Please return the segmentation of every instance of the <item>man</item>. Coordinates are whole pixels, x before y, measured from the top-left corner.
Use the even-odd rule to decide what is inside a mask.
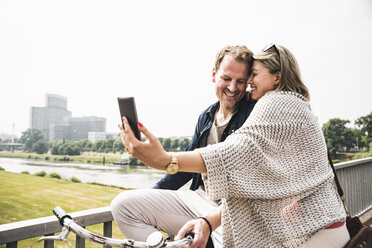
[[[215,65],[212,74],[212,81],[215,85],[216,94],[219,101],[213,104],[203,111],[198,120],[193,138],[186,150],[192,150],[212,144],[224,141],[230,134],[242,126],[253,108],[255,103],[245,99],[246,87],[246,83],[250,68],[252,64],[252,53],[244,46],[239,46],[231,47],[229,46],[222,49],[217,55]],[[158,189],[166,189],[177,190],[187,183],[192,177],[192,182],[190,188],[192,190],[196,190],[200,187],[204,190],[204,186],[200,173],[192,173],[180,172],[172,175],[168,174],[163,177],[153,188]]]
[[[218,204],[209,200],[206,195],[201,175],[196,173],[177,173],[172,175],[168,174],[154,186],[159,189],[174,189],[172,190],[157,190],[151,189],[147,190],[125,191],[115,198],[111,205],[113,216],[118,226],[127,238],[144,241],[149,234],[157,230],[161,230],[173,235],[188,221],[205,215],[213,210],[219,209]],[[225,140],[227,136],[242,126],[254,107],[254,103],[245,99],[247,82],[253,61],[252,52],[244,46],[227,46],[217,54],[215,66],[212,72],[212,81],[215,85],[215,90],[219,101],[207,108],[199,117],[194,136],[187,149],[191,150]],[[212,233],[213,244],[216,248],[221,245],[221,239],[220,228]],[[192,177],[193,179],[191,187],[192,191],[174,191],[188,182]],[[207,247],[214,247],[210,239]],[[198,220],[204,222],[204,218]]]

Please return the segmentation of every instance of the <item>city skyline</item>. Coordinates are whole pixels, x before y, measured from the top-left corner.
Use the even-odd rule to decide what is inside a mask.
[[[157,137],[188,136],[193,134],[197,119],[202,110],[217,100],[211,78],[215,55],[225,45],[245,45],[256,53],[270,42],[286,46],[295,56],[298,61],[303,80],[310,90],[312,108],[321,125],[332,118],[346,119],[353,122],[359,117],[367,115],[372,111],[370,68],[372,64],[372,2],[368,0],[297,1],[293,0],[276,1],[272,0],[263,1],[259,0],[177,1],[171,0],[135,2],[88,0],[59,2],[43,0],[30,1],[20,0],[15,4],[11,1],[1,1],[0,8],[0,81],[3,87],[0,93],[0,133],[12,133],[13,122],[18,136],[29,127],[29,106],[41,106],[43,97],[47,93],[62,95],[69,99],[68,108],[73,112],[73,116],[102,116],[107,118],[106,132],[118,132],[117,125],[120,121],[116,97],[135,96],[139,120]]]
[[[85,139],[93,140],[97,140],[97,136],[102,137],[104,132],[104,139],[106,139],[106,119],[103,117],[92,116],[72,117],[72,112],[67,109],[68,98],[64,96],[47,93],[45,96],[45,102],[44,106],[31,106],[30,111],[30,128],[36,128],[42,131],[45,140],[52,142],[58,140],[68,140],[77,141]]]

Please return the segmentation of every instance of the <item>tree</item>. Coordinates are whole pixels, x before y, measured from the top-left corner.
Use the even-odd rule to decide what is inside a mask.
[[[342,151],[345,146],[348,150],[352,147],[355,142],[355,141],[353,133],[350,129],[346,127],[346,124],[350,122],[349,120],[344,120],[337,118],[333,118],[335,119],[331,119],[326,123],[324,124],[322,128],[328,149],[332,155],[336,154],[336,151]]]
[[[80,155],[80,148],[75,142],[71,141],[65,141],[62,145],[58,147],[58,154],[61,155]]]
[[[360,128],[362,133],[361,137],[362,143],[363,141],[363,146],[369,147],[369,145],[372,141],[372,111],[371,113],[365,116],[363,116],[359,118],[355,121],[355,125],[356,125]]]
[[[81,140],[77,142],[77,145],[80,147],[81,151],[91,151],[93,146],[93,144],[90,140],[86,139],[82,140]]]
[[[44,136],[41,130],[34,128],[30,128],[23,132],[22,133],[20,140],[21,141],[19,142],[24,144],[24,151],[29,152],[31,152],[33,144],[40,140],[44,140]]]
[[[366,145],[363,141],[363,134],[361,130],[356,128],[352,129],[352,130],[355,141],[355,143],[356,147],[360,150],[362,147],[366,147]]]
[[[185,151],[188,146],[190,142],[191,141],[187,138],[185,138],[181,140],[179,146],[181,151]]]
[[[49,149],[48,148],[48,142],[42,139],[43,140],[39,140],[33,144],[31,150],[32,152],[36,152],[38,154],[42,154],[47,153]]]
[[[121,141],[122,140],[115,140],[113,146],[114,153],[115,152],[122,152],[124,151],[124,147]]]
[[[105,142],[103,141],[105,140],[100,140],[96,141],[93,145],[93,151],[96,152],[103,152],[105,150],[106,146]]]
[[[109,139],[108,139],[104,141],[105,143],[105,152],[113,152],[114,149],[113,148],[115,140],[116,139],[111,139],[113,138]]]
[[[54,155],[80,155],[81,148],[79,147],[78,142],[68,141],[70,140],[65,141],[60,140],[56,141],[55,141],[52,146],[51,153]]]
[[[164,149],[164,150],[168,151],[170,150],[171,140],[170,138],[164,138],[163,141],[162,145]]]
[[[355,122],[356,125],[361,128],[361,131],[366,134],[368,138],[372,137],[372,111],[371,113],[365,116],[363,116],[357,119]]]
[[[170,144],[170,148],[175,151],[176,150],[178,149],[179,144],[179,140],[177,139],[172,139]]]
[[[51,152],[52,155],[58,155],[59,153],[59,148],[62,144],[63,145],[64,142],[62,140],[59,140],[55,141],[52,143]]]

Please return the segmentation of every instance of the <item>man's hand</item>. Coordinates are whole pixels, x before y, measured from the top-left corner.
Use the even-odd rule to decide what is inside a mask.
[[[179,240],[183,238],[186,234],[190,232],[194,233],[194,238],[192,242],[187,246],[185,247],[190,248],[205,248],[209,238],[210,234],[210,230],[208,225],[205,220],[201,219],[195,219],[187,222],[179,231],[176,237],[175,236],[175,240]]]

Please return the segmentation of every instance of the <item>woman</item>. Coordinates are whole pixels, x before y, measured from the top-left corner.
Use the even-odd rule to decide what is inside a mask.
[[[190,247],[203,247],[210,233],[209,228],[214,231],[221,223],[223,230],[223,247],[343,247],[350,238],[344,222],[346,215],[341,201],[333,186],[333,173],[328,164],[326,146],[321,129],[310,108],[308,90],[302,82],[296,60],[285,47],[272,45],[254,56],[255,60],[249,80],[251,87],[251,98],[259,101],[244,125],[223,142],[190,152],[182,152],[171,155],[164,151],[159,142],[141,123],[139,129],[148,139],[147,143],[136,140],[131,131],[127,120],[123,117],[124,125],[121,129],[123,143],[130,153],[148,165],[158,169],[170,171],[171,169],[188,172],[202,172],[208,196],[214,200],[223,199],[222,208],[205,216],[205,221],[190,220],[179,232],[176,238],[181,238],[186,232],[193,231],[196,237]]]

